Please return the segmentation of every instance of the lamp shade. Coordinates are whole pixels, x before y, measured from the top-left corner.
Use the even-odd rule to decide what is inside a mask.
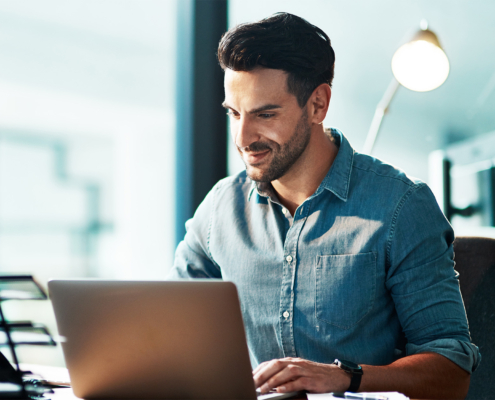
[[[421,29],[416,35],[413,40],[403,45],[396,51],[392,59],[392,70],[395,77],[400,84],[411,90],[421,92],[429,91],[438,87],[444,83],[448,76],[450,68],[448,59],[440,44],[436,35],[431,30],[425,29]]]

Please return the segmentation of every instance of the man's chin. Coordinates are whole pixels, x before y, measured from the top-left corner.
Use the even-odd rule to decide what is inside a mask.
[[[258,168],[247,166],[246,167],[246,172],[249,178],[254,181],[259,182],[271,182],[272,178],[271,180],[269,176],[267,176],[266,171],[264,171]]]

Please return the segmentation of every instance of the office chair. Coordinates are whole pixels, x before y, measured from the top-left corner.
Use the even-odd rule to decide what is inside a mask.
[[[495,399],[495,369],[494,365],[495,353],[495,239],[479,237],[457,237],[454,242],[454,254],[455,268],[460,274],[459,281],[468,319],[472,342],[480,348],[482,360],[477,370],[472,374],[469,392],[466,399]]]

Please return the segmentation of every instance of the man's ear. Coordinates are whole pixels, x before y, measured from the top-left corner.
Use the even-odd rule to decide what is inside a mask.
[[[312,123],[318,124],[322,123],[325,118],[328,111],[329,106],[331,97],[331,89],[329,85],[325,83],[323,83],[316,88],[308,100],[308,106],[310,114],[309,116]]]

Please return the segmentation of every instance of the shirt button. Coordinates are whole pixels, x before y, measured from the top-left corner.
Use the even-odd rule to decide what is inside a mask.
[[[288,311],[285,311],[283,314],[284,318],[287,319],[290,315]]]
[[[282,208],[282,211],[285,216],[287,213],[287,209],[286,208]]]
[[[289,262],[289,264],[292,260],[293,259],[291,255],[288,255],[286,258],[287,262]]]

